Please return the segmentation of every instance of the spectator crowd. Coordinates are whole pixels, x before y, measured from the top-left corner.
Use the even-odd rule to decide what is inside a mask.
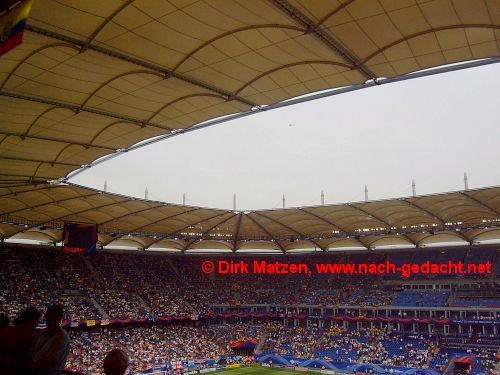
[[[83,373],[100,373],[107,352],[115,363],[123,362],[126,355],[130,371],[136,372],[178,361],[185,362],[210,359],[217,360],[234,353],[228,345],[232,340],[247,339],[258,340],[260,351],[300,358],[314,358],[351,363],[365,363],[412,368],[439,367],[451,353],[440,351],[434,338],[426,336],[413,337],[408,333],[396,333],[373,325],[348,329],[334,324],[322,325],[287,321],[245,321],[240,319],[198,320],[198,316],[215,311],[216,305],[229,305],[239,311],[242,304],[272,304],[270,311],[284,314],[283,306],[297,306],[295,312],[305,313],[304,305],[341,307],[345,305],[367,307],[400,305],[445,307],[451,297],[450,292],[420,291],[404,291],[384,286],[382,277],[355,275],[328,275],[275,277],[268,275],[205,275],[200,271],[202,258],[174,257],[150,254],[99,253],[89,257],[65,253],[55,249],[40,250],[2,247],[0,251],[0,310],[4,327],[2,361],[6,360],[9,349],[5,343],[6,332],[22,331],[20,347],[26,353],[6,365],[15,367],[18,360],[33,367],[45,362],[43,353],[34,356],[33,347],[37,341],[34,321],[53,327],[47,317],[32,316],[26,329],[26,311],[44,311],[47,305],[64,306],[58,313],[63,321],[76,322],[97,319],[146,319],[147,323],[140,326],[79,328],[70,330],[68,338],[60,332],[57,343],[67,342],[67,370]],[[490,351],[476,352],[483,370],[490,371],[495,362]],[[183,323],[152,324],[153,317],[188,317]],[[354,261],[347,255],[339,255],[338,261]],[[294,261],[312,262],[305,256]],[[315,260],[325,262],[329,259],[324,256]],[[383,255],[377,254],[373,260],[381,260]]]

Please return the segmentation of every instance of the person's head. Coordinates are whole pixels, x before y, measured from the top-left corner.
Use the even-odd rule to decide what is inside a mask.
[[[129,360],[126,352],[120,349],[114,349],[108,353],[105,358],[103,363],[104,371],[106,375],[122,375],[126,372],[128,365]]]
[[[45,316],[46,325],[48,330],[52,330],[60,326],[61,321],[63,317],[64,311],[63,307],[59,305],[52,305],[47,308],[47,310]]]
[[[22,311],[20,315],[16,318],[14,322],[15,326],[25,326],[34,329],[36,329],[37,326],[42,315],[42,314],[39,310],[34,307],[29,307]]]

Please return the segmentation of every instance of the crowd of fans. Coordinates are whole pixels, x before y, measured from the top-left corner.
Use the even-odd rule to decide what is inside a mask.
[[[268,332],[263,348],[263,352],[271,352],[280,355],[291,355],[298,358],[307,358],[311,356],[315,348],[318,336],[319,329],[316,327],[287,327],[277,323],[268,325]]]
[[[263,350],[282,355],[291,355],[298,358],[314,358],[340,362],[356,363],[360,362],[410,368],[421,368],[428,362],[433,343],[429,338],[422,336],[415,339],[403,334],[389,333],[382,329],[373,327],[361,330],[356,329],[348,330],[335,326],[322,329],[315,327],[285,327],[281,325],[277,325],[268,327],[269,333]]]
[[[387,306],[392,304],[395,294],[394,292],[377,288],[370,289],[356,289],[351,291],[348,295],[345,302],[346,305],[361,306]]]
[[[201,272],[201,257],[172,257],[154,254],[140,254],[98,253],[89,257],[64,253],[56,249],[33,250],[1,248],[0,255],[4,261],[1,265],[0,309],[13,318],[26,306],[43,307],[41,303],[57,303],[66,306],[65,319],[71,321],[80,321],[88,319],[114,319],[201,315],[209,312],[212,306],[222,304],[237,306],[245,304],[298,305],[408,306],[447,306],[450,292],[422,291],[397,291],[383,286],[381,277],[374,275],[316,275],[312,277],[293,275],[278,277],[271,275],[223,275],[213,274],[208,276]],[[335,262],[357,261],[353,255],[338,255]],[[383,255],[378,254],[362,261],[383,261]],[[311,258],[296,258],[293,262],[309,262],[313,268]],[[319,256],[314,262],[327,262],[329,257]]]
[[[134,293],[129,293],[123,290],[103,290],[94,297],[99,304],[107,313],[111,317],[115,319],[125,319],[133,317],[138,319],[147,317],[149,313],[147,306],[145,306],[143,301]]]
[[[105,354],[114,348],[120,348],[129,355],[131,371],[139,372],[157,366],[169,365],[173,360],[187,363],[191,361],[211,359],[218,361],[224,356],[232,353],[228,343],[237,340],[255,339],[259,341],[262,352],[301,359],[322,359],[335,362],[356,363],[368,363],[399,368],[433,368],[439,370],[441,366],[453,357],[454,350],[443,351],[438,348],[436,338],[428,335],[415,335],[391,332],[376,327],[365,329],[345,329],[338,326],[320,328],[316,326],[304,327],[289,327],[277,322],[269,322],[257,325],[247,324],[193,325],[177,325],[95,329],[90,331],[80,330],[71,332],[72,344],[67,367],[71,370],[86,373],[93,373],[98,370]],[[477,357],[477,365],[488,374],[493,370],[495,362],[496,351],[489,349],[474,352]]]
[[[471,357],[470,365],[465,370],[461,370],[460,373],[469,374],[473,373],[476,374],[495,374],[496,367],[499,363],[499,354],[498,349],[488,348],[462,348],[458,347],[452,348],[444,346],[436,351],[430,362],[430,367],[440,372],[444,371],[447,364],[457,358],[464,357]]]
[[[229,347],[230,341],[252,339],[258,339],[262,333],[262,327],[245,324],[225,324],[223,325],[202,325],[198,326],[174,325],[165,326],[153,325],[138,327],[117,327],[88,330],[79,330],[71,332],[72,343],[67,368],[73,371],[84,373],[94,373],[98,372],[103,361],[105,354],[114,348],[119,348],[126,352],[130,360],[130,370],[136,372],[144,371],[152,367],[170,365],[172,361],[180,361],[186,363],[190,361],[212,359],[219,361],[221,356],[233,354]]]
[[[71,344],[68,365],[69,369],[85,373],[95,373],[102,365],[104,355],[116,347],[123,351],[113,354],[119,359],[123,352],[130,358],[130,368],[136,371],[166,364],[173,360],[187,361],[202,358],[218,358],[232,352],[227,345],[230,341],[243,338],[258,339],[263,351],[303,358],[316,358],[353,363],[361,362],[400,367],[425,367],[444,353],[433,356],[432,340],[426,337],[411,338],[406,334],[396,334],[377,328],[346,330],[336,326],[321,328],[316,325],[290,327],[282,323],[257,321],[252,323],[205,325],[194,326],[196,317],[210,312],[219,305],[229,305],[238,312],[244,311],[243,304],[270,304],[272,309],[263,308],[262,312],[286,313],[282,306],[288,305],[385,306],[397,305],[416,306],[422,305],[445,306],[451,296],[449,292],[419,290],[409,292],[383,286],[383,278],[371,275],[340,276],[330,275],[277,277],[268,275],[205,275],[200,271],[202,259],[197,257],[172,257],[149,254],[137,254],[99,253],[90,257],[64,253],[56,249],[39,250],[1,247],[0,252],[0,311],[9,319],[13,319],[29,306],[42,310],[50,303],[65,306],[63,320],[74,322],[96,319],[134,319],[179,316],[193,318],[189,325],[151,325],[70,330]],[[485,369],[493,363],[487,353],[483,353]],[[349,255],[339,255],[337,261],[353,261]],[[306,313],[307,309],[298,307],[294,310],[297,314]],[[384,255],[377,254],[371,261],[380,261]],[[364,314],[378,314],[378,310],[366,310]],[[293,261],[312,262],[306,258],[298,258]],[[329,259],[324,256],[315,260],[324,262]],[[411,317],[412,311],[405,312],[403,317]],[[241,321],[235,318],[232,323]]]

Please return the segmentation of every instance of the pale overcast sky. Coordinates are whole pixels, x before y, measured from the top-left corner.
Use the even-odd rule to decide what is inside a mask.
[[[364,200],[364,184],[368,186],[370,199],[392,198],[411,195],[411,179],[416,179],[417,194],[428,194],[463,189],[463,172],[468,174],[470,188],[500,185],[500,63],[486,66],[370,88],[255,115],[172,138],[121,156],[90,169],[73,178],[71,182],[102,189],[106,179],[109,191],[141,197],[147,185],[150,199],[180,204],[185,191],[188,204],[208,207],[231,208],[233,192],[237,194],[237,209],[241,210],[282,207],[281,197],[285,193],[287,206],[315,205],[320,203],[320,191],[325,190],[325,204]]]

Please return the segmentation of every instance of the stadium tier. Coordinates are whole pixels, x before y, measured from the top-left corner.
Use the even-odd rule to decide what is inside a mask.
[[[205,274],[200,267],[207,258],[109,251],[90,255],[68,253],[56,248],[33,248],[12,246],[1,248],[0,311],[14,318],[26,307],[35,306],[42,310],[49,304],[57,303],[65,306],[64,327],[70,331],[72,341],[68,370],[93,374],[106,352],[115,347],[121,347],[131,354],[133,371],[144,371],[153,367],[170,368],[172,363],[178,361],[186,366],[202,366],[224,357],[226,361],[245,361],[243,354],[229,347],[229,343],[238,340],[257,340],[256,360],[283,360],[295,365],[310,360],[325,361],[336,368],[351,371],[353,365],[368,364],[393,371],[423,368],[441,371],[459,356],[471,356],[473,373],[487,373],[493,369],[498,348],[500,323],[500,287],[496,272],[472,278],[461,275],[435,275],[424,280],[417,276],[404,278],[399,275],[305,275]],[[483,260],[498,265],[499,251],[493,248],[428,250],[418,254],[398,251],[357,254],[347,253],[312,256],[292,256],[285,259],[290,262],[304,262],[311,266],[319,263],[396,262],[400,259],[442,262],[452,259],[466,263],[476,259],[479,251]],[[261,259],[233,257],[233,262]],[[269,264],[279,258],[264,257]],[[223,258],[211,257],[212,262]]]

